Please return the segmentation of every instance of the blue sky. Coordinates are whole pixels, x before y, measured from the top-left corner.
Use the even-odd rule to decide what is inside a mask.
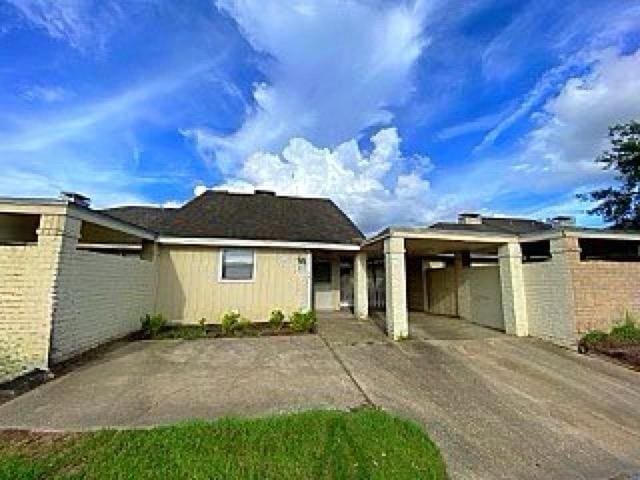
[[[168,1],[156,0],[0,0],[0,189],[0,195],[55,196],[63,189],[87,193],[97,207],[127,204],[179,205],[208,187],[243,191],[266,187],[279,193],[331,197],[368,233],[390,224],[427,224],[464,210],[545,218],[557,214],[576,214],[582,223],[598,224],[583,213],[587,206],[575,199],[575,194],[613,181],[609,173],[599,171],[592,161],[606,146],[607,125],[640,118],[640,3],[629,0],[465,0],[457,1],[217,0]]]

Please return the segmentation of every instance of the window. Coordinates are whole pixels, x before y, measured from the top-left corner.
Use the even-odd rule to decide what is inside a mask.
[[[226,248],[221,250],[221,262],[220,279],[227,281],[249,281],[253,280],[254,272],[254,251],[250,249],[238,248]]]
[[[328,262],[318,262],[313,265],[313,278],[315,283],[331,283],[332,278],[331,273],[331,264]]]

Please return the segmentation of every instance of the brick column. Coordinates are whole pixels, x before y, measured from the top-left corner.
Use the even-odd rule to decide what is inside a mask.
[[[518,243],[512,242],[500,246],[498,252],[500,275],[502,294],[502,304],[505,323],[505,329],[506,333],[518,336],[528,336],[528,321],[527,317],[521,247]]]
[[[38,311],[37,316],[43,325],[42,344],[40,348],[42,353],[44,369],[48,368],[49,364],[50,349],[57,308],[58,297],[61,293],[57,283],[63,263],[74,253],[80,235],[81,221],[67,215],[50,215],[42,214],[40,220],[39,227],[37,231],[38,239],[38,254],[39,264],[37,269],[38,283],[36,290],[38,298]],[[63,292],[64,295],[72,295],[74,292]]]
[[[557,301],[553,311],[552,329],[554,342],[568,346],[572,346],[575,342],[576,336],[575,303],[574,294],[573,277],[572,273],[574,265],[580,262],[580,249],[577,237],[560,237],[550,240],[550,247],[552,258],[550,263],[555,280],[553,288],[557,289]]]
[[[408,337],[408,316],[406,295],[405,247],[403,238],[390,237],[384,240],[385,265],[386,311],[387,334],[396,340]]]
[[[368,315],[368,290],[367,267],[367,253],[361,252],[354,257],[354,312],[357,318],[366,318]]]

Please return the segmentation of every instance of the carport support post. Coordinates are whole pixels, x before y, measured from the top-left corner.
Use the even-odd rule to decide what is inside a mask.
[[[406,296],[405,242],[403,237],[390,237],[385,239],[384,243],[385,265],[386,309],[387,334],[396,340],[408,337],[408,316]]]
[[[498,251],[503,311],[505,323],[505,329],[506,333],[518,336],[528,336],[528,322],[526,308],[526,302],[522,261],[522,254],[520,245],[515,242],[510,242],[499,247]]]
[[[361,252],[354,257],[354,312],[357,318],[367,318],[368,314],[368,292],[367,269],[367,253]]]

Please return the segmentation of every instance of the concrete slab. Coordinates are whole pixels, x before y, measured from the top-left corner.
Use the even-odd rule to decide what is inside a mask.
[[[252,415],[312,408],[335,408],[346,409],[361,405],[365,400],[321,338],[315,335],[282,337],[229,339],[206,339],[190,341],[170,340],[135,342],[111,352],[102,358],[0,406],[0,428],[61,429],[81,430],[103,427],[135,427],[162,424],[191,419],[208,419],[229,415]]]
[[[472,340],[486,338],[494,338],[504,336],[504,332],[489,328],[453,317],[415,312],[411,312],[409,316],[410,320],[409,325],[411,338],[430,340]]]
[[[391,342],[381,331],[379,327],[369,320],[364,320],[358,319],[348,312],[340,311],[342,312],[322,312],[318,313],[318,330],[321,336],[332,344],[341,344],[348,345],[357,343],[378,342],[384,343]]]
[[[374,404],[421,423],[438,444],[446,460],[452,479],[597,479],[630,478],[640,470],[640,374],[597,358],[587,357],[536,340],[506,336],[498,332],[444,318],[421,326],[414,318],[415,338],[397,343],[389,341],[375,324],[343,314],[321,315],[318,336],[143,342],[129,344],[0,407],[0,427],[78,429],[106,426],[145,426],[196,418],[213,418],[223,415],[251,415],[316,407],[347,408],[361,405],[367,396]]]
[[[538,479],[561,478],[606,479],[640,472],[640,375],[602,360],[587,357],[534,340],[510,337],[488,329],[484,334],[471,325],[467,330],[454,322],[449,332],[444,320],[438,324],[436,340],[413,339],[397,343],[378,343],[336,344],[331,345],[357,383],[376,405],[422,423],[443,452],[452,478],[471,479]]]

